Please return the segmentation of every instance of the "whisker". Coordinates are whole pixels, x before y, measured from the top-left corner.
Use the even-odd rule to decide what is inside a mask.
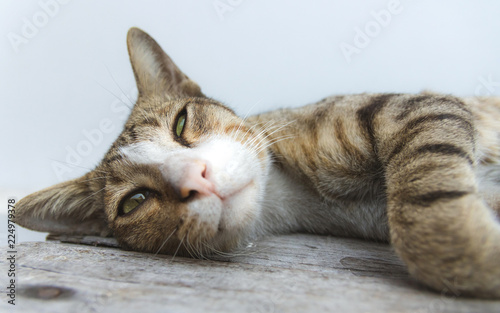
[[[248,116],[255,106],[260,103],[263,99],[261,98],[253,105],[252,105],[243,118],[242,118],[240,123],[236,131],[233,129],[232,133],[230,137],[234,139],[237,139],[232,135],[238,132],[243,124],[245,123],[248,117]]]
[[[189,239],[189,229],[187,233],[187,238],[186,243],[187,241],[187,246],[185,245],[187,250],[191,257],[195,259],[199,258],[199,254],[195,246],[194,248]]]
[[[252,131],[255,128],[261,124],[263,123],[257,123],[255,124],[249,128],[247,128],[247,130],[242,136],[242,138],[246,138],[242,145],[246,146],[246,143],[251,139],[247,137],[248,133]],[[236,141],[237,141],[237,134],[236,134],[231,138]]]
[[[279,136],[275,138],[272,138],[271,135],[277,131],[279,131],[280,130],[276,130],[276,131],[269,134],[264,138],[262,138],[257,142],[255,144],[256,147],[255,148],[256,151],[261,151],[266,148],[261,148],[264,146],[268,147],[272,145],[274,141],[275,144],[276,142],[276,140],[284,137],[285,136],[291,136],[284,134],[286,135]]]
[[[154,255],[156,256],[159,253],[166,243],[175,232],[177,229],[178,228],[174,228],[174,230],[172,232],[165,240]]]
[[[268,139],[271,135],[278,131],[286,125],[273,125],[267,128],[268,129],[265,128],[254,138],[249,142],[246,145],[248,148],[256,150],[261,146],[264,141]],[[271,131],[270,133],[266,134],[263,136],[262,134],[266,132],[267,131]]]
[[[183,244],[186,249],[186,250],[189,254],[192,257],[190,258],[196,259],[196,257],[194,249],[189,241],[190,240],[186,240],[186,243]]]
[[[262,131],[258,134],[253,139],[249,144],[252,144],[258,140],[260,142],[266,139],[271,135],[286,125],[274,125],[266,126],[270,123],[268,122],[275,123],[277,122],[274,120],[270,120],[264,125]],[[270,133],[264,135],[262,134],[266,132],[270,132]]]
[[[109,173],[106,171],[98,170],[81,166],[74,164],[58,160],[50,158],[49,158],[50,160],[64,164],[71,166],[72,166],[84,169],[91,171],[99,172],[107,174]]]
[[[217,255],[221,255],[222,253],[223,252],[219,251],[212,246],[208,245],[209,244],[205,242],[201,242],[201,245],[205,246],[203,247],[208,251],[206,252],[212,253]]]
[[[243,135],[242,137],[245,138],[250,131],[252,131],[252,129],[256,127],[260,124],[262,123],[257,123],[255,124],[249,128],[247,130]],[[233,139],[236,140],[236,134]],[[245,145],[245,143],[242,144]],[[248,139],[245,141],[246,142]]]
[[[123,100],[118,97],[118,96],[108,89],[103,85],[96,80],[94,78],[94,82],[95,82],[102,88],[118,100],[124,104],[130,109],[132,109],[132,107],[131,107],[127,104],[121,101]]]
[[[173,257],[172,257],[171,261],[172,263],[179,250],[186,236],[187,235],[184,235],[179,244],[175,252],[174,253]]]
[[[209,245],[208,243],[201,243],[212,253],[219,256],[229,258],[233,257],[246,256],[254,254],[259,251],[252,252],[243,250],[231,252],[224,252],[214,247],[213,245]]]
[[[133,107],[134,104],[133,102],[128,96],[122,89],[116,81],[114,77],[108,67],[104,64],[105,67],[108,73],[117,87],[119,88],[122,93],[128,100]]]
[[[282,136],[284,137],[279,137],[275,139],[273,139],[273,141],[268,142],[266,145],[259,147],[259,149],[255,151],[256,153],[257,154],[258,154],[269,147],[275,144],[284,140],[292,139],[296,137],[294,136]]]
[[[264,140],[268,138],[272,135],[281,130],[289,125],[295,121],[291,121],[287,123],[282,125],[278,128],[274,130],[270,133],[264,138],[263,138],[255,145],[259,146]]]
[[[259,144],[265,140],[270,136],[265,133],[265,132],[271,129],[273,129],[277,127],[277,125],[273,125],[269,126],[266,129],[266,125],[270,123],[269,122],[265,124],[260,132],[250,140],[247,140],[244,144],[247,148],[252,149],[254,150],[258,148]],[[275,121],[270,121],[273,122]]]
[[[251,146],[255,141],[259,139],[259,137],[269,129],[272,127],[273,127],[277,126],[275,125],[268,126],[269,123],[275,123],[275,121],[273,120],[269,120],[262,126],[262,130],[249,141],[248,142],[248,138],[245,142],[244,145],[249,146]],[[257,123],[259,124],[255,124],[254,126],[256,126],[263,123]]]
[[[205,260],[209,260],[209,258],[204,254],[203,243],[202,239],[196,241],[196,247],[195,247],[199,258]],[[207,252],[209,252],[208,250]]]
[[[196,244],[196,250],[198,254],[200,259],[207,260],[208,260],[208,256],[207,258],[204,254],[202,243],[203,242],[199,241]]]

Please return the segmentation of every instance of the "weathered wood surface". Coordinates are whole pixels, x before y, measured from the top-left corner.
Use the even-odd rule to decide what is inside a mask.
[[[357,240],[299,234],[269,238],[256,244],[242,255],[225,260],[199,260],[177,257],[139,253],[109,247],[115,245],[113,241],[98,239],[107,248],[56,242],[37,242],[18,244],[18,269],[17,304],[15,308],[17,312],[259,312],[491,312],[500,312],[500,302],[458,298],[449,290],[439,294],[425,289],[409,277],[403,265],[387,245]],[[65,241],[94,242],[97,238],[58,238]],[[4,300],[0,305],[0,311],[15,312]],[[6,261],[2,259],[2,265],[6,267]]]

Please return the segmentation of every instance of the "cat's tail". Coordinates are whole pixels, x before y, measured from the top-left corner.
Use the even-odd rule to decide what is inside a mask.
[[[451,97],[448,101],[440,101],[435,105],[426,106],[405,115],[400,113],[398,131],[385,138],[391,138],[379,147],[380,160],[385,163],[387,186],[388,216],[391,233],[391,241],[396,251],[407,265],[411,275],[439,292],[460,296],[469,296],[500,299],[500,226],[493,211],[479,196],[475,179],[475,171],[477,150],[476,137],[476,130],[470,109],[457,99]]]

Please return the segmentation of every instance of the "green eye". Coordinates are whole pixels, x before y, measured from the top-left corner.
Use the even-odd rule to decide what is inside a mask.
[[[122,202],[120,210],[122,214],[126,214],[132,211],[137,208],[140,204],[144,202],[149,195],[149,192],[145,191],[141,191],[143,192],[138,192],[131,195],[127,196],[127,198]]]
[[[175,129],[177,137],[180,137],[184,128],[186,120],[186,113],[185,111],[180,113],[177,119],[176,129]]]

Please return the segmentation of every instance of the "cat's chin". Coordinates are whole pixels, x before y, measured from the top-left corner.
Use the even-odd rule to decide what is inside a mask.
[[[176,233],[174,242],[179,242],[179,245],[174,244],[163,252],[171,255],[179,247],[186,247],[190,253],[186,256],[205,256],[213,254],[229,253],[243,246],[255,232],[255,226],[256,222],[260,216],[260,202],[259,200],[261,187],[257,179],[249,179],[249,181],[242,186],[229,189],[225,193],[202,197],[191,202],[188,211],[189,212],[181,226]],[[186,255],[184,252],[180,255]],[[180,243],[184,241],[184,245]]]
[[[260,217],[259,192],[259,186],[252,180],[240,188],[232,192],[228,195],[223,196],[219,198],[220,218],[217,224],[211,225],[217,229],[214,235],[209,241],[215,247],[220,251],[227,252],[239,247],[247,240],[250,235],[254,233],[254,227],[256,220]]]
[[[254,221],[260,214],[260,209],[258,205],[258,188],[253,180],[249,182],[249,183],[231,193],[231,194],[220,199],[221,201],[221,216],[218,227],[218,231],[237,231],[242,228],[246,227]]]

